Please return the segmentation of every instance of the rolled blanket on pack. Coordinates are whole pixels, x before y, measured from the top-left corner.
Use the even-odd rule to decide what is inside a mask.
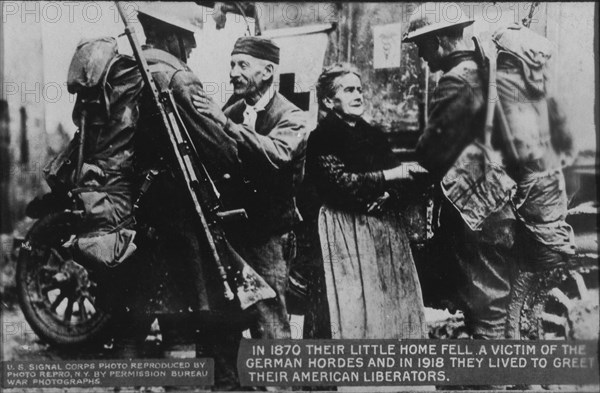
[[[80,237],[73,243],[73,250],[75,259],[85,267],[94,270],[110,268],[118,266],[133,254],[137,248],[134,242],[136,231],[127,229],[121,229],[119,231],[91,237]]]

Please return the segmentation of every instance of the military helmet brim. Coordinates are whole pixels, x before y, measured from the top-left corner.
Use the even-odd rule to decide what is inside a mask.
[[[430,34],[436,32],[446,29],[451,28],[464,28],[474,23],[474,19],[470,19],[456,23],[455,22],[441,23],[429,25],[424,26],[415,30],[411,32],[406,33],[402,40],[403,43],[407,43],[414,42],[419,38]]]
[[[191,33],[195,33],[201,30],[204,20],[205,15],[200,6],[194,2],[189,1],[179,2],[153,1],[155,2],[143,1],[139,2],[138,13],[138,17],[143,16],[151,18],[168,27]]]
[[[165,15],[153,10],[145,10],[143,11],[138,11],[138,14],[146,15],[160,22],[191,33],[194,33],[199,29],[190,23],[186,23],[182,21],[175,18],[171,18],[169,15]]]

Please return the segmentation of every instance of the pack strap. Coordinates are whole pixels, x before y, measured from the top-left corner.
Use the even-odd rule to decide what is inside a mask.
[[[140,188],[140,191],[134,203],[132,213],[127,216],[124,220],[108,233],[114,233],[131,224],[137,224],[136,217],[136,213],[143,198],[147,191],[150,187],[154,181],[156,177],[160,172],[159,170],[155,169],[149,169],[146,173],[144,180]],[[149,233],[154,230],[149,226],[148,231]]]
[[[87,192],[115,192],[130,191],[130,187],[120,186],[113,185],[115,186],[92,186],[78,187],[71,190],[70,191],[71,194],[74,195]]]
[[[131,224],[135,225],[136,223],[135,214],[131,213],[120,223],[114,228],[112,229],[108,232],[109,234],[114,233],[115,233],[128,226]]]
[[[484,136],[483,145],[493,151],[491,141],[494,128],[494,116],[498,114],[499,128],[504,142],[508,148],[509,161],[514,164],[518,159],[518,154],[514,142],[514,138],[506,117],[497,89],[497,55],[487,56],[488,77],[487,84],[488,84],[486,106],[486,116],[484,130]]]

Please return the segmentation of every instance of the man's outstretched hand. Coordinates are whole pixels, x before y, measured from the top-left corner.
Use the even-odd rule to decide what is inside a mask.
[[[210,96],[203,91],[199,91],[195,94],[192,94],[192,102],[197,111],[202,114],[205,115],[214,121],[222,127],[226,126],[227,118],[221,109],[220,105]]]

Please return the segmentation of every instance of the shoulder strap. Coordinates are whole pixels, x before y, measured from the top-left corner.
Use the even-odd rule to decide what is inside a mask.
[[[499,103],[496,82],[496,78],[497,66],[495,57],[491,58],[487,57],[488,74],[488,78],[487,82],[488,86],[487,90],[486,109],[486,114],[484,130],[484,145],[491,149],[491,137],[492,137],[495,108],[499,106],[501,109],[501,105],[495,105]]]
[[[491,133],[493,129],[493,124],[494,112],[497,112],[499,122],[499,126],[503,140],[507,147],[508,159],[510,163],[516,163],[519,157],[514,143],[514,138],[504,111],[500,97],[497,91],[497,63],[498,57],[496,52],[494,57],[489,60],[489,65],[488,98],[487,102],[486,131],[485,138],[486,146],[491,147]],[[489,129],[487,116],[491,117]],[[491,102],[490,97],[496,101],[493,103]]]
[[[497,89],[497,62],[498,58],[496,49],[492,51],[493,56],[487,56],[484,52],[478,37],[473,37],[477,56],[480,64],[487,68],[487,85],[486,114],[484,130],[484,138],[483,145],[490,150],[493,150],[491,144],[494,122],[494,116],[497,111],[500,125],[499,126],[503,140],[507,144],[509,157],[509,161],[514,163],[518,156],[514,143],[514,139],[504,112],[500,98]]]
[[[107,67],[103,77],[101,87],[104,104],[104,108],[106,112],[108,118],[110,118],[110,103],[107,95],[106,88],[107,83],[109,75],[113,67],[116,62],[123,58],[123,55],[117,54],[110,62]]]

